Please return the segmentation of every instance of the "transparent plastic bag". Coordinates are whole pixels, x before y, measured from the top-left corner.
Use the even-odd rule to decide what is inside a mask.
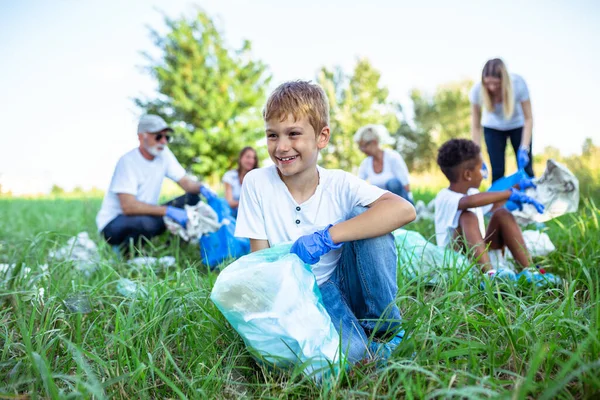
[[[261,361],[279,368],[288,368],[301,364],[306,375],[319,376],[329,370],[339,361],[339,337],[323,304],[314,274],[296,255],[289,253],[290,245],[281,245],[244,256],[226,267],[219,275],[212,290],[211,299],[236,331],[240,334],[251,353]]]
[[[428,241],[418,232],[401,229],[397,229],[393,233],[396,245],[398,249],[399,271],[409,279],[418,279],[428,285],[436,285],[440,283],[440,280],[445,281],[455,276],[471,277],[471,264],[465,256],[456,252],[449,248],[438,246]]]

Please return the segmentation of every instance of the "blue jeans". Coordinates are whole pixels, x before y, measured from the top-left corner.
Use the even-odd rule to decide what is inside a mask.
[[[137,244],[139,239],[143,237],[147,239],[157,236],[163,233],[166,229],[162,216],[140,215],[125,215],[121,214],[112,220],[101,232],[109,244],[114,245],[128,244],[130,240]],[[196,205],[199,201],[199,196],[195,194],[186,194],[164,204],[171,206],[182,208],[186,205]]]
[[[484,136],[491,164],[492,174],[492,182],[493,182],[505,176],[505,153],[507,141],[509,138],[516,157],[522,138],[523,127],[505,131],[484,127]],[[532,166],[533,157],[532,156],[532,144],[529,145],[529,156],[530,160],[528,164],[525,168],[525,172],[532,177],[534,176]]]
[[[354,363],[366,357],[369,344],[369,336],[382,337],[389,337],[399,333],[401,326],[401,313],[395,302],[398,289],[397,284],[397,251],[393,236],[387,234],[379,237],[349,242],[344,244],[340,261],[332,277],[321,285],[320,289],[324,305],[336,329],[340,335],[342,350],[346,355],[349,362]],[[350,218],[363,212],[365,207],[357,207]]]
[[[414,205],[414,204],[413,200],[409,197],[409,193],[406,190],[403,184],[398,179],[394,178],[386,182],[386,190],[387,190],[403,198],[408,201],[412,204]]]

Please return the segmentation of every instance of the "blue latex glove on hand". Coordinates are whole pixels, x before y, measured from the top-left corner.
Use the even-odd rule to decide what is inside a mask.
[[[216,193],[215,193],[205,185],[202,185],[200,189],[200,194],[204,196],[207,200],[211,200],[217,197]]]
[[[290,250],[290,252],[295,254],[305,263],[311,265],[315,264],[320,261],[320,257],[334,249],[339,249],[344,243],[334,244],[331,238],[329,231],[332,225],[331,224],[322,230],[315,232],[312,234],[302,236],[295,241]]]
[[[489,171],[486,163],[484,161],[482,164],[481,170],[481,174],[483,179],[488,179],[489,175]]]
[[[530,204],[534,206],[538,212],[538,213],[542,214],[545,208],[543,204],[521,192],[511,187],[511,194],[508,200],[516,203],[520,210],[522,210],[522,204]]]
[[[519,182],[519,188],[522,192],[523,191],[529,188],[537,188],[537,186],[533,181],[532,179],[526,178],[522,178]]]
[[[188,220],[187,212],[183,209],[171,206],[167,206],[166,212],[166,216],[172,219],[183,227],[185,228]]]
[[[528,165],[530,160],[528,152],[528,148],[526,148],[520,147],[518,151],[517,156],[518,167],[519,169],[523,169]]]

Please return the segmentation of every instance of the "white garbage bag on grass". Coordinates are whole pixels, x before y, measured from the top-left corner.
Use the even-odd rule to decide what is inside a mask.
[[[313,272],[296,255],[289,253],[290,245],[282,245],[256,252],[242,257],[222,270],[217,279],[211,294],[211,299],[236,331],[240,334],[250,352],[263,362],[282,368],[288,368],[294,365],[303,365],[305,374],[313,376],[318,376],[327,371],[338,362],[339,337],[322,302],[320,293]]]
[[[418,278],[429,285],[436,285],[442,280],[447,280],[453,276],[470,276],[471,262],[463,255],[456,252],[449,248],[438,246],[428,241],[418,232],[401,229],[397,229],[393,233],[398,251],[399,269],[401,273],[410,279]]]
[[[537,189],[530,188],[526,192],[527,195],[539,201],[544,205],[545,209],[544,214],[539,214],[534,207],[523,207],[523,211],[515,210],[512,212],[519,224],[524,225],[539,222],[545,222],[563,215],[570,212],[577,212],[579,201],[579,184],[578,180],[570,170],[563,165],[551,159],[547,161],[546,168],[542,176],[535,181],[537,185]]]

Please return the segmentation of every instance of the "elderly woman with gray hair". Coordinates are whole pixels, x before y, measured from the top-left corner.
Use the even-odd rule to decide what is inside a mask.
[[[391,144],[392,140],[387,130],[384,126],[371,124],[361,127],[354,136],[354,140],[358,145],[360,150],[368,156],[361,164],[358,171],[358,176],[372,184],[396,194],[413,203],[413,197],[410,191],[410,179],[407,166],[403,158],[397,151],[390,149],[381,149],[380,144]]]

